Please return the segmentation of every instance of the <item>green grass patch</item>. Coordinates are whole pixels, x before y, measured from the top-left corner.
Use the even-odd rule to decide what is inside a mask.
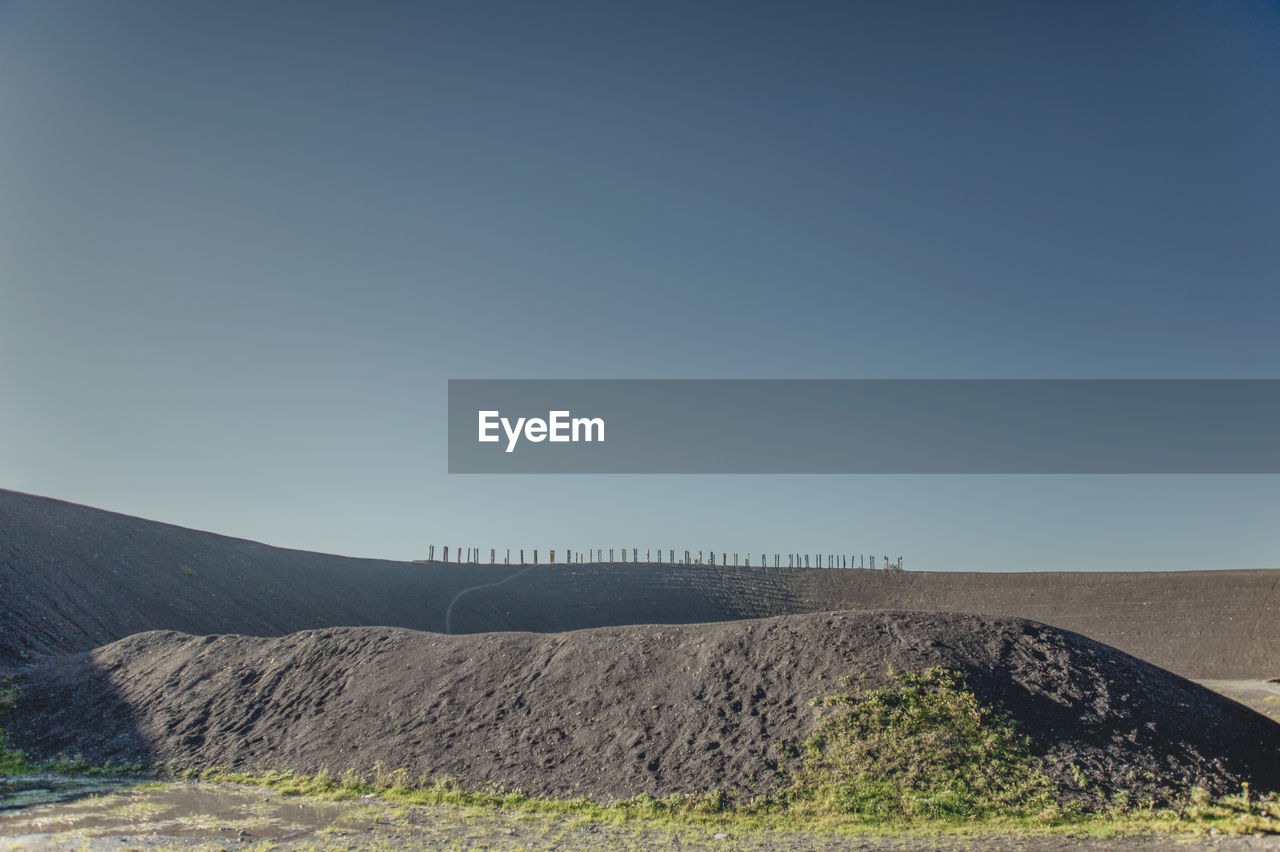
[[[909,817],[881,819],[822,808],[777,796],[747,801],[729,793],[715,791],[699,795],[675,794],[660,798],[644,795],[604,804],[584,797],[569,799],[527,796],[518,791],[465,789],[452,779],[417,779],[406,786],[383,786],[374,779],[384,768],[365,773],[349,770],[336,776],[323,772],[313,776],[284,772],[246,773],[206,768],[177,774],[185,779],[250,785],[273,790],[287,796],[307,796],[333,801],[347,801],[371,795],[402,805],[512,812],[615,825],[642,825],[656,829],[676,830],[697,827],[756,833],[887,835],[1082,835],[1105,837],[1145,834],[1280,834],[1280,804],[1274,798],[1260,801],[1243,793],[1178,809],[1114,811],[1103,814],[1057,811],[1017,815],[989,813],[981,817],[960,819],[918,813]]]
[[[19,750],[9,748],[7,744],[6,733],[3,727],[4,719],[16,708],[21,692],[10,675],[0,679],[0,775],[9,775],[28,774],[28,762],[25,755]]]
[[[0,776],[18,776],[44,774],[109,778],[138,776],[144,773],[144,767],[139,763],[93,763],[81,755],[61,756],[42,761],[32,761],[23,751],[8,747],[4,730],[0,730]]]
[[[897,675],[891,685],[861,694],[832,694],[821,700],[825,715],[803,745],[801,761],[784,796],[796,808],[820,814],[837,814],[877,822],[915,819],[961,821],[993,818],[1060,817],[1058,787],[1039,769],[1027,742],[1004,712],[981,703],[958,673],[935,668],[920,674]]]

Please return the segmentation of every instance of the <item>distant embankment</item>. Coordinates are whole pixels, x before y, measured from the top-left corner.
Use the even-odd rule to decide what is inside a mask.
[[[447,605],[467,588],[498,582],[521,570],[519,566],[397,562],[354,558],[285,549],[0,489],[0,669],[44,653],[90,649],[145,630],[168,629],[199,635],[220,633],[277,636],[307,629],[340,626],[388,626],[444,632]],[[694,623],[766,616],[789,610],[785,576],[771,571],[710,568],[566,565],[540,567],[513,582],[464,594],[453,609],[452,630],[468,633],[502,630],[556,631],[586,627],[655,622]]]
[[[441,632],[452,600],[451,627],[457,634],[509,630],[548,632],[629,624],[709,622],[842,609],[882,609],[944,611],[1029,618],[1086,635],[1181,674],[1201,678],[1266,678],[1280,676],[1280,571],[977,574],[630,564],[544,565],[500,585],[521,567],[379,561],[288,550],[0,489],[0,668],[40,653],[89,649],[144,630],[167,629],[193,634],[231,633],[277,636],[305,629],[340,626],[391,626]]]
[[[436,616],[452,594],[474,582],[475,571],[458,578],[414,564],[340,557],[278,548],[29,495],[0,490],[0,664],[40,652],[88,649],[146,629],[167,628],[200,634],[225,633],[272,635],[341,624],[365,624],[440,630]]]
[[[1094,572],[1043,573],[897,572],[819,570],[799,573],[790,585],[796,607],[803,611],[846,609],[893,609],[954,612],[1027,618],[1082,634],[1187,677],[1237,679],[1280,677],[1280,571]]]

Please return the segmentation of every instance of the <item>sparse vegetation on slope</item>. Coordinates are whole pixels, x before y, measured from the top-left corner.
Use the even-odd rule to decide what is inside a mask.
[[[860,694],[839,693],[827,696],[820,703],[829,710],[803,745],[803,757],[785,796],[795,807],[879,821],[918,818],[945,820],[1033,816],[1059,809],[1057,789],[1033,756],[1027,739],[1003,710],[982,704],[959,673],[933,667],[921,674],[897,674],[892,684]]]
[[[8,747],[4,725],[7,717],[16,705],[19,695],[18,688],[15,684],[13,678],[9,677],[0,678],[0,775],[9,775],[18,774],[26,768],[27,764],[25,755],[20,751]]]
[[[9,747],[5,726],[7,718],[18,705],[21,693],[12,676],[0,677],[0,776],[18,776],[45,773],[92,776],[120,776],[137,775],[143,771],[139,762],[125,763],[110,761],[99,764],[87,760],[83,755],[67,756],[61,755],[42,761],[32,761],[23,750]]]

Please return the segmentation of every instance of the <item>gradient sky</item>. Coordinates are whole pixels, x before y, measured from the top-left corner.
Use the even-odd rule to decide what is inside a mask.
[[[1276,378],[1280,368],[1280,7],[1273,3],[1159,2],[527,3],[4,2],[0,16],[0,486],[289,547],[389,558],[422,558],[429,546],[851,551],[904,556],[908,569],[1280,568],[1280,478],[1272,476],[594,476],[505,477],[446,475],[447,378]]]

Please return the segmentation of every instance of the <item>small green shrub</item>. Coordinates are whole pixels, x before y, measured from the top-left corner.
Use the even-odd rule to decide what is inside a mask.
[[[8,747],[4,729],[0,726],[0,775],[11,775],[26,774],[32,771],[31,766],[22,751]],[[20,698],[20,692],[11,675],[0,679],[0,722],[15,709]]]
[[[979,701],[960,674],[936,668],[920,674],[895,674],[892,685],[857,695],[829,695],[820,703],[829,710],[803,745],[803,755],[785,794],[794,807],[817,812],[838,813],[873,822],[922,818],[949,821],[1004,816],[1030,816],[1051,810],[1056,802],[1056,786],[1038,767],[1024,736],[1019,735],[1008,715]]]
[[[0,775],[10,776],[28,774],[32,772],[33,768],[22,751],[15,749],[8,748],[4,731],[0,730]]]

